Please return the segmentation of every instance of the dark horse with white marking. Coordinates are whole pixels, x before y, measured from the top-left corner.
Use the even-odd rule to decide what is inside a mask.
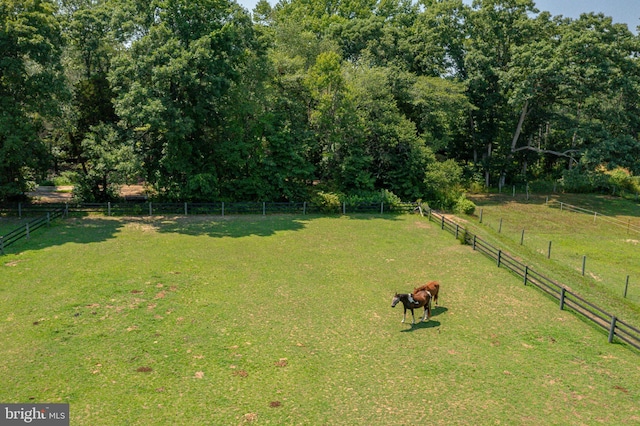
[[[392,301],[392,308],[396,306],[399,302],[403,302],[404,312],[402,322],[403,324],[405,322],[407,310],[410,310],[413,318],[412,324],[415,324],[415,320],[414,309],[424,307],[424,315],[420,321],[428,320],[431,315],[431,302],[432,294],[425,290],[421,290],[412,294],[400,294],[396,293]]]

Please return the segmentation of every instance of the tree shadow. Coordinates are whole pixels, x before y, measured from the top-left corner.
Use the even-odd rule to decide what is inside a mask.
[[[86,244],[106,241],[115,237],[126,224],[125,221],[106,218],[90,217],[86,214],[78,215],[62,219],[55,219],[49,225],[45,225],[37,229],[30,232],[28,238],[25,236],[17,240],[4,249],[5,254],[17,254],[29,250],[39,250],[45,248],[64,245],[69,243]]]
[[[398,220],[397,214],[386,214],[382,215],[368,214],[336,215],[297,215],[284,214],[280,215],[244,215],[222,216],[182,216],[166,217],[159,221],[161,225],[157,227],[157,231],[163,233],[177,233],[195,236],[205,235],[215,238],[221,238],[225,237],[236,238],[251,236],[270,236],[283,231],[296,231],[304,229],[311,221],[324,218],[343,218],[347,220],[372,220],[376,219],[391,220]]]
[[[157,231],[161,233],[176,233],[193,236],[208,236],[214,238],[238,238],[250,236],[259,236],[263,237],[270,236],[282,231],[296,231],[305,228],[310,219],[294,216],[251,216],[179,216],[161,219]]]
[[[267,237],[283,231],[298,231],[304,229],[311,221],[329,217],[343,218],[347,220],[398,220],[398,215],[393,213],[379,214],[368,213],[345,215],[308,214],[304,215],[288,214],[254,215],[255,214],[219,216],[211,215],[105,216],[94,215],[85,211],[71,211],[67,218],[53,220],[50,224],[30,232],[29,238],[22,238],[3,248],[5,254],[14,254],[29,250],[36,250],[68,243],[86,244],[105,241],[113,238],[127,226],[137,226],[160,233],[176,233],[193,236],[208,236],[214,238],[239,238],[251,236]],[[6,235],[15,229],[11,224],[1,227]],[[25,225],[17,222],[16,229]]]

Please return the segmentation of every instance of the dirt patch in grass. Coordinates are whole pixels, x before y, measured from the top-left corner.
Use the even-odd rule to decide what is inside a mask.
[[[248,413],[243,416],[243,421],[247,423],[253,422],[257,420],[258,419],[258,415],[255,413]]]
[[[281,358],[280,360],[275,362],[274,365],[278,367],[284,367],[288,365],[288,362],[286,358]]]

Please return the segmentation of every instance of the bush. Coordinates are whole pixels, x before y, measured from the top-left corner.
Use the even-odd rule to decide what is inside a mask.
[[[335,213],[340,211],[341,205],[340,195],[332,192],[327,192],[319,191],[314,195],[312,199],[312,203],[318,206],[323,213]]]
[[[594,173],[584,172],[577,168],[563,171],[562,177],[560,181],[563,190],[567,192],[578,193],[588,193],[596,191],[596,183],[593,174]]]
[[[458,214],[462,214],[471,215],[475,213],[476,205],[471,200],[467,199],[465,195],[462,195],[457,201],[454,207],[454,212]]]
[[[372,192],[362,192],[346,195],[339,192],[323,191],[318,191],[312,198],[312,202],[320,207],[321,211],[327,213],[334,213],[341,210],[343,203],[351,207],[366,204],[377,204],[384,203],[385,207],[392,209],[402,204],[402,200],[392,192],[388,190],[383,190]]]
[[[52,178],[53,185],[58,186],[68,186],[76,184],[78,181],[78,173],[73,171],[64,171],[59,175]]]
[[[623,168],[619,167],[615,169],[605,173],[609,176],[609,182],[612,187],[614,192],[620,193],[624,191],[635,192],[636,188],[634,180],[630,172]]]

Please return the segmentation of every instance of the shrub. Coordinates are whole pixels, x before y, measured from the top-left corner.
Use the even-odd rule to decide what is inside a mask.
[[[312,203],[318,206],[323,213],[335,213],[340,211],[341,205],[340,195],[336,193],[319,191],[314,195],[312,199]]]
[[[476,205],[471,200],[467,199],[465,195],[462,195],[457,201],[454,207],[454,212],[458,214],[462,214],[471,215],[475,213]]]
[[[594,179],[591,173],[583,172],[577,168],[563,171],[562,177],[560,181],[563,190],[567,192],[580,193],[587,193],[595,191]]]
[[[631,174],[628,170],[620,167],[605,173],[609,176],[609,184],[613,187],[613,191],[619,193],[624,191],[635,192],[636,188],[634,184],[635,183]]]

